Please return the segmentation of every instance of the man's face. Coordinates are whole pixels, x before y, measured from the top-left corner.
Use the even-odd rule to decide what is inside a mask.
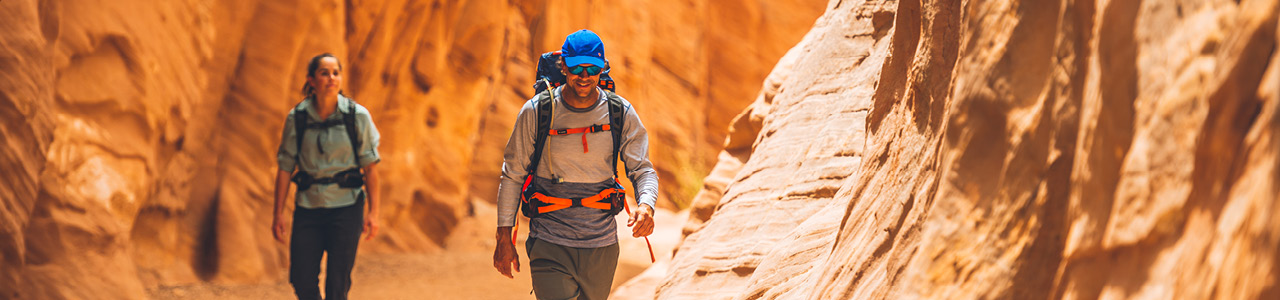
[[[567,78],[566,82],[572,89],[575,95],[580,98],[584,98],[588,97],[595,91],[595,87],[598,83],[602,69],[598,66],[591,64],[582,64],[576,66],[566,67],[565,72]]]

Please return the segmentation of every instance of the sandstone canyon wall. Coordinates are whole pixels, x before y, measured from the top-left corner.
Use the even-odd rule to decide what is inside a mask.
[[[595,29],[605,40],[620,92],[634,103],[650,130],[653,159],[661,177],[663,207],[681,206],[696,193],[723,140],[732,114],[747,105],[772,64],[804,34],[824,8],[822,2],[726,1],[344,1],[196,1],[53,1],[5,0],[0,7],[0,95],[0,299],[141,298],[146,287],[197,282],[245,283],[281,280],[287,253],[269,234],[274,155],[285,113],[298,101],[305,60],[323,51],[337,54],[347,68],[345,91],[371,110],[382,134],[383,235],[361,248],[374,252],[429,252],[441,248],[454,223],[470,216],[472,203],[494,201],[501,153],[518,107],[530,96],[535,55],[558,48],[564,35],[583,27]]]
[[[1211,1],[1083,1],[833,0],[806,37],[787,54],[769,76],[755,102],[735,119],[718,162],[694,203],[685,238],[673,257],[620,288],[618,298],[701,299],[1122,299],[1280,299],[1280,108],[1280,3],[1273,0]]]

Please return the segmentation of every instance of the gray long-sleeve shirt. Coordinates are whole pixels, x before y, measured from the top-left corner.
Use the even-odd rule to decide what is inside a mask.
[[[583,134],[549,135],[532,184],[541,188],[549,196],[565,198],[581,198],[590,196],[612,186],[616,170],[612,170],[613,141],[610,131],[586,133],[586,148],[583,144]],[[583,248],[594,248],[608,246],[617,242],[617,223],[606,211],[583,207],[572,207],[545,214],[530,221],[530,237],[564,246]],[[505,148],[503,169],[498,196],[498,227],[514,226],[520,199],[520,192],[527,174],[526,170],[534,146],[537,112],[532,98],[522,108],[518,116],[511,136]],[[619,156],[639,203],[654,207],[658,188],[658,177],[648,158],[648,143],[647,132],[630,103],[623,99],[625,119]],[[600,96],[592,108],[578,109],[565,105],[560,96],[561,87],[551,91],[554,98],[551,129],[577,128],[610,123],[607,99],[603,90],[598,90]],[[555,181],[556,177],[564,179],[560,184]]]

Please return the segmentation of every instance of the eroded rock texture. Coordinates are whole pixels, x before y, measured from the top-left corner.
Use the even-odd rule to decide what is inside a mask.
[[[686,201],[697,191],[726,133],[724,123],[749,102],[771,65],[810,28],[823,2],[778,4],[771,1],[429,1],[247,1],[52,1],[6,0],[0,7],[0,94],[0,299],[142,298],[146,287],[207,281],[230,284],[281,281],[288,255],[269,233],[274,155],[287,110],[299,101],[306,59],[322,52],[335,52],[346,67],[345,91],[371,110],[382,134],[383,235],[361,247],[372,252],[431,252],[447,246],[445,240],[460,218],[494,218],[470,215],[473,201],[494,201],[501,154],[517,109],[531,94],[534,56],[559,48],[562,37],[579,28],[592,28],[604,37],[621,93],[634,103],[650,130],[653,159],[662,179],[664,206]]]
[[[621,289],[662,299],[889,299],[912,298],[950,299],[999,298],[1024,299],[1271,299],[1280,297],[1280,204],[1280,138],[1280,52],[1277,47],[1279,4],[1275,1],[906,1],[832,1],[813,29],[774,69],[757,100],[732,123],[724,152],[695,203],[685,239],[664,272],[648,272]]]

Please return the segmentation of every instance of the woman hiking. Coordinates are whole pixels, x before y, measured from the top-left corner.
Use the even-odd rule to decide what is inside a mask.
[[[368,110],[341,93],[342,67],[335,55],[325,53],[313,57],[307,66],[306,81],[301,93],[306,97],[287,115],[277,154],[278,170],[275,182],[274,213],[272,232],[276,240],[284,244],[286,223],[284,213],[290,181],[297,184],[289,253],[289,280],[298,299],[322,299],[318,285],[321,258],[328,253],[324,299],[337,300],[346,298],[351,285],[351,277],[361,233],[367,233],[366,240],[373,238],[378,231],[379,193],[379,178],[375,168],[380,159],[378,151],[379,135]]]

